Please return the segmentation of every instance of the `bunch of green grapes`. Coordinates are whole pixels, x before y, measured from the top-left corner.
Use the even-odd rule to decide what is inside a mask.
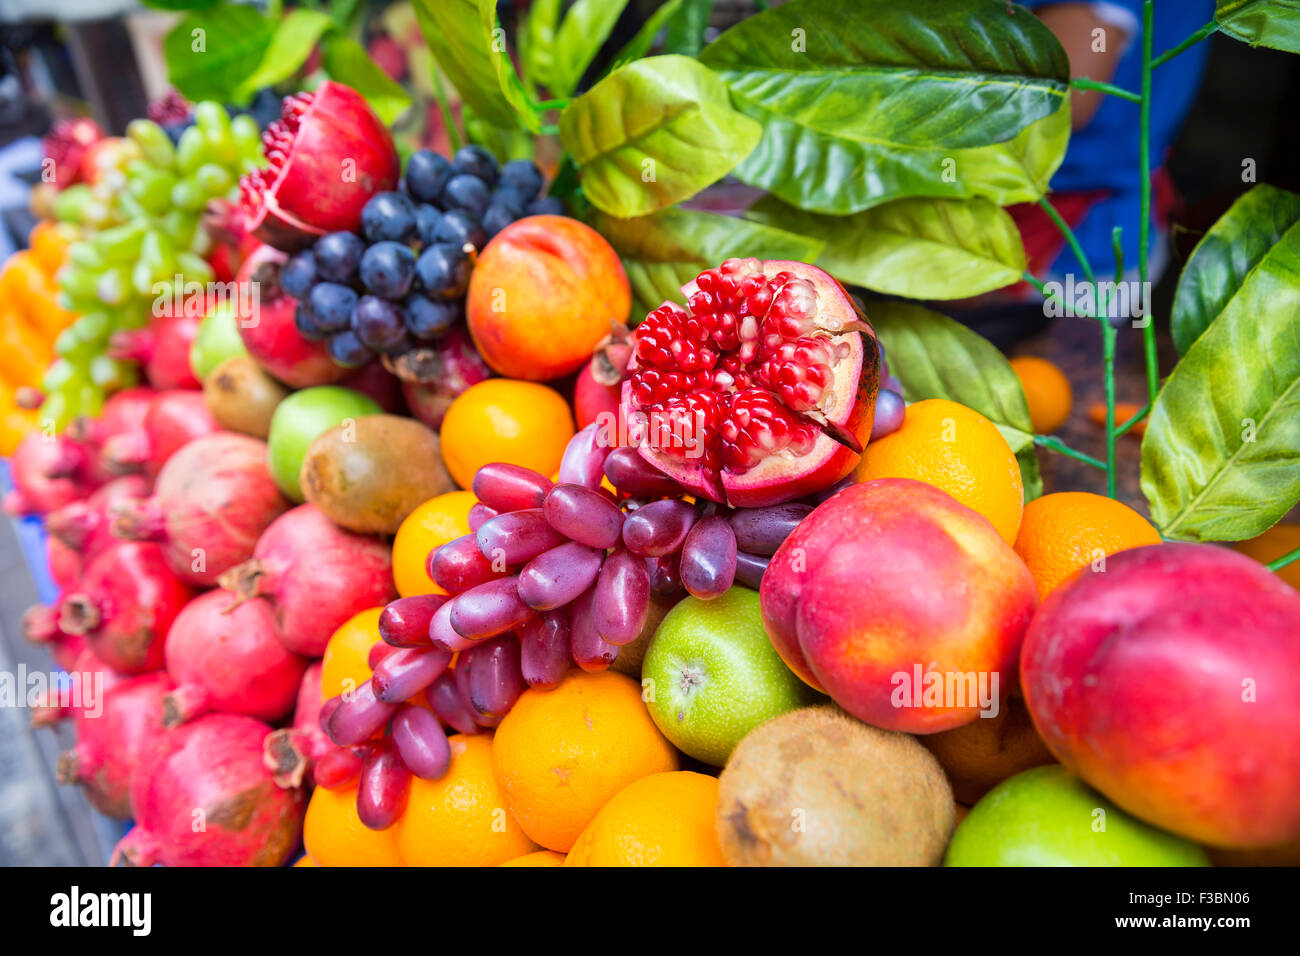
[[[129,123],[119,163],[92,185],[72,185],[57,195],[55,218],[81,226],[82,237],[69,247],[67,263],[57,276],[63,305],[80,315],[55,341],[57,359],[45,373],[43,414],[60,429],[78,415],[97,416],[105,394],[134,384],[139,374],[136,364],[108,355],[108,342],[113,333],[148,326],[161,284],[213,281],[214,273],[207,261],[213,243],[202,223],[203,210],[213,198],[237,200],[239,177],[263,164],[260,128],[250,115],[233,118],[217,102],[201,102],[194,108],[195,124],[184,131],[175,145],[160,125],[142,118]],[[182,302],[183,289],[174,287],[172,302]]]

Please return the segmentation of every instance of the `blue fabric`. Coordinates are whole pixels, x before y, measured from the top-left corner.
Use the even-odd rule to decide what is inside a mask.
[[[1126,268],[1136,267],[1140,213],[1139,182],[1139,105],[1113,96],[1105,96],[1088,126],[1072,133],[1066,157],[1050,184],[1054,191],[1110,190],[1113,194],[1090,209],[1084,221],[1074,228],[1082,246],[1099,277],[1114,271],[1111,235],[1113,226],[1124,226],[1123,247]],[[1153,72],[1150,149],[1152,170],[1160,167],[1196,95],[1208,53],[1208,43],[1203,41]],[[1153,16],[1153,57],[1178,44],[1213,18],[1215,0],[1157,0]],[[1111,83],[1140,93],[1142,0],[1111,0],[1098,6],[1120,7],[1133,14],[1137,30],[1128,40]],[[1067,247],[1050,268],[1054,275],[1079,271],[1079,265]],[[1019,0],[1025,7],[1036,8],[1059,4],[1063,0]],[[1151,235],[1153,247],[1157,231],[1153,218]],[[1109,36],[1118,39],[1119,30],[1110,29]]]

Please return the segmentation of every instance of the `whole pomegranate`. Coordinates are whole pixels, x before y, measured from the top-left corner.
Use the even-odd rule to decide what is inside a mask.
[[[647,460],[691,492],[736,507],[759,507],[789,501],[827,488],[851,472],[871,431],[879,373],[874,331],[840,284],[820,269],[800,262],[730,259],[682,287],[690,308],[666,302],[636,327],[620,408],[629,439]]]
[[[491,371],[475,347],[465,327],[459,324],[443,338],[426,349],[414,350],[396,363],[398,374],[402,379],[402,390],[412,415],[434,430],[439,430],[447,410],[457,396],[472,386],[491,377]],[[417,367],[406,366],[403,360],[417,353],[421,356]]]
[[[281,118],[271,123],[262,137],[268,166],[250,172],[240,181],[241,201],[249,233],[280,250],[293,251],[311,244],[317,237],[333,231],[353,231],[359,227],[362,207],[373,194],[394,189],[399,176],[399,160],[390,131],[358,92],[342,84],[328,80],[312,92],[300,92],[283,100]]]

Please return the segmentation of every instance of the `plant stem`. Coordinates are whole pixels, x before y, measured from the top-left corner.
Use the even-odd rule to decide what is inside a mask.
[[[1199,42],[1219,30],[1218,24],[1212,20],[1176,46],[1168,50],[1152,61],[1152,67],[1158,67],[1168,62]]]
[[[1142,63],[1139,139],[1140,212],[1139,235],[1139,280],[1144,291],[1148,281],[1148,251],[1150,227],[1151,185],[1150,152],[1150,130],[1152,86],[1153,0],[1143,0]],[[1159,378],[1154,321],[1152,315],[1147,315],[1143,335],[1149,400],[1154,403],[1159,385]]]
[[[1064,237],[1078,260],[1088,282],[1096,286],[1092,267],[1074,233],[1064,219],[1047,198],[1047,196],[1039,197],[1038,204],[1048,214]]]
[[[434,63],[432,71],[432,75],[435,97],[438,102],[449,141],[450,148],[454,151],[459,149],[463,144],[463,139],[455,121],[443,83],[439,67]]]
[[[558,109],[562,110],[570,104],[570,99],[550,99],[532,103],[532,109],[537,112],[544,112],[551,109]]]
[[[1104,375],[1104,384],[1106,411],[1105,429],[1106,433],[1107,495],[1112,498],[1116,498],[1117,484],[1117,435],[1115,425],[1115,372],[1116,330],[1112,322],[1106,320],[1107,309],[1101,306],[1102,320]],[[1116,226],[1112,231],[1112,244],[1115,261],[1115,281],[1117,285],[1122,280],[1123,268],[1122,226]]]
[[[1149,401],[1129,419],[1116,430],[1117,437],[1122,436],[1132,429],[1148,415],[1152,407]]]
[[[1277,571],[1300,559],[1300,547],[1268,563],[1266,566],[1270,571]]]
[[[1099,92],[1125,99],[1137,103],[1142,99],[1139,95],[1116,85],[1083,77],[1076,77],[1071,80],[1071,86],[1080,90]]]
[[[1107,470],[1107,464],[1101,460],[1072,448],[1053,436],[1035,435],[1034,440],[1035,444],[1052,450],[1103,471]]]

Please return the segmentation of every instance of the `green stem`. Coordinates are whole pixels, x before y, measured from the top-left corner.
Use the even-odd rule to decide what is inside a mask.
[[[432,71],[435,98],[438,102],[448,136],[450,148],[454,151],[459,149],[463,144],[463,139],[455,121],[443,83],[440,71],[435,64]]]
[[[1141,96],[1116,85],[1083,77],[1076,77],[1071,80],[1071,86],[1080,90],[1100,92],[1134,102],[1141,102]]]
[[[1179,44],[1154,59],[1151,64],[1153,68],[1158,67],[1168,62],[1199,42],[1217,31],[1219,27],[1215,21],[1210,21]]]
[[[1268,563],[1266,566],[1270,571],[1277,571],[1299,560],[1300,560],[1300,547]]]
[[[1153,0],[1143,0],[1142,63],[1139,139],[1140,212],[1139,235],[1139,279],[1143,290],[1148,282],[1148,255],[1151,197],[1150,138],[1152,88]],[[1147,315],[1143,334],[1149,401],[1154,402],[1158,389],[1158,364],[1154,321],[1152,315]]]
[[[531,104],[533,110],[537,112],[544,112],[551,109],[557,109],[562,110],[568,106],[571,101],[568,99],[551,99],[537,102]]]
[[[1046,283],[1026,271],[1022,276],[1023,280],[1028,282],[1033,286],[1044,296],[1045,300],[1055,300],[1060,301],[1063,307],[1067,305],[1058,293],[1046,290]],[[1076,309],[1071,303],[1070,308],[1074,309],[1074,314],[1080,317],[1095,319],[1099,319],[1098,313]]]
[[[1066,240],[1079,262],[1088,282],[1095,286],[1095,280],[1091,265],[1071,228],[1060,214],[1047,198],[1047,196],[1039,197],[1038,204],[1047,213]]]
[[[1117,435],[1115,427],[1115,403],[1116,396],[1115,375],[1116,330],[1112,322],[1102,319],[1103,339],[1104,381],[1106,412],[1105,429],[1106,433],[1107,495],[1112,498],[1116,498],[1117,486]],[[1123,269],[1122,226],[1115,226],[1112,231],[1112,244],[1115,261],[1115,280],[1117,285],[1122,280]],[[1108,311],[1102,306],[1100,310],[1104,317]]]
[[[1035,444],[1057,452],[1071,458],[1082,462],[1103,471],[1107,470],[1107,464],[1101,460],[1072,448],[1053,436],[1035,435],[1034,440]]]
[[[1118,437],[1125,434],[1146,418],[1152,408],[1152,404],[1148,402],[1129,419],[1115,431]]]

